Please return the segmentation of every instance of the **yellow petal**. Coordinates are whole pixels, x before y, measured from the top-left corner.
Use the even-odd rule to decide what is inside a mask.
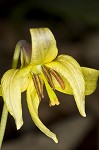
[[[89,95],[93,93],[95,90],[97,86],[97,82],[99,75],[99,71],[98,70],[84,67],[81,67],[82,72],[84,77],[85,83],[85,95]],[[65,84],[65,89],[63,90],[60,85],[54,77],[53,76],[53,80],[55,87],[55,89],[63,93],[64,93],[68,94],[73,95],[73,91],[68,81],[62,76],[61,76],[63,80],[63,81]]]
[[[3,76],[1,80],[2,92],[4,100],[4,101],[6,104],[7,108],[10,113],[14,118],[16,123],[17,129],[21,129],[20,128],[23,124],[22,114],[21,99],[21,90],[20,83],[16,76],[16,75],[18,71],[18,68],[17,70],[13,69],[12,69],[8,71],[3,75]]]
[[[50,62],[54,59],[56,58],[58,51],[56,46],[56,42],[54,37],[51,31],[47,28],[32,28],[34,29],[30,29],[31,36],[32,40],[32,51],[31,64],[37,65],[39,64],[43,64],[49,62]]]
[[[99,71],[94,69],[83,67],[81,67],[82,72],[84,76],[85,83],[85,87],[86,91],[85,89],[85,94],[88,95],[92,94],[95,90],[97,86],[97,82],[99,75]]]
[[[55,70],[56,71],[66,79],[70,85],[73,91],[73,92],[77,106],[79,111],[82,116],[86,116],[85,111],[85,83],[82,72],[81,73],[81,68],[74,58],[73,58],[70,56],[64,55],[60,55],[56,60],[50,63],[46,64],[46,66]]]
[[[38,110],[39,104],[40,102],[37,94],[34,87],[32,79],[28,87],[27,92],[27,102],[30,113],[33,120],[37,127],[44,133],[49,137],[53,139],[57,144],[58,142],[58,141],[55,134],[48,129],[41,121],[39,118],[38,114]]]
[[[31,77],[30,71],[32,67],[33,66],[29,66],[22,68],[18,70],[17,75],[17,77],[20,83],[21,91],[22,92],[26,91],[27,88],[30,81],[30,77]]]
[[[30,63],[31,57],[31,45],[24,40],[19,41],[18,44],[20,41],[21,46],[20,48],[21,50],[21,68],[26,66]]]

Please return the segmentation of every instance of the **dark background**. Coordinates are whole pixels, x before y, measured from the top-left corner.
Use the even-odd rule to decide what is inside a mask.
[[[47,27],[51,29],[56,39],[59,51],[59,55],[63,53],[72,56],[79,62],[81,66],[91,67],[99,70],[99,0],[35,0],[0,0],[0,77],[2,77],[3,73],[11,67],[12,58],[15,46],[18,41],[22,39],[26,40],[31,43],[29,28]],[[56,144],[40,132],[36,127],[32,121],[28,112],[25,100],[25,94],[22,94],[23,113],[24,121],[24,126],[17,132],[15,125],[14,120],[9,114],[8,121],[2,150],[21,150],[22,148],[32,150],[30,149],[38,150],[42,149],[55,150],[53,149],[62,150],[97,150],[99,147],[99,85],[97,89],[92,95],[86,97],[86,109],[87,117],[85,118],[79,115],[76,105],[72,96],[61,94],[57,92],[61,105],[50,108],[48,105],[49,100],[45,91],[45,99],[41,103],[39,112],[41,120],[51,129],[58,135],[59,140],[59,144]],[[3,102],[1,97],[0,106],[0,113],[2,110]]]

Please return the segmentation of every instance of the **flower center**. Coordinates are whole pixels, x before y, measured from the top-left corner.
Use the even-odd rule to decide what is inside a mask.
[[[65,85],[63,80],[61,76],[54,70],[50,68],[48,68],[44,65],[40,66],[42,65],[35,65],[37,66],[33,66],[31,74],[32,74],[32,77],[34,85],[35,88],[38,96],[40,100],[43,98],[44,98],[43,89],[44,82],[46,84],[45,82],[47,82],[50,86],[52,89],[53,90],[55,90],[55,86],[53,82],[53,77],[55,78],[63,90],[65,89]]]

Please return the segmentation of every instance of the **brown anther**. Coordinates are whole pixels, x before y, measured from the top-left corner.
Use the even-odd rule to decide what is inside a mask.
[[[40,86],[39,90],[40,88],[40,94],[42,98],[44,98],[43,89],[43,81],[40,76],[40,74],[38,74],[39,88]]]
[[[39,98],[40,101],[42,97],[41,96],[41,95],[38,82],[37,79],[36,74],[33,74],[32,77],[35,89],[36,89],[37,94]]]
[[[49,69],[45,66],[42,66],[42,69],[49,83],[53,90],[54,89],[55,91],[55,87],[53,82],[52,79]]]
[[[65,85],[63,79],[61,77],[55,70],[51,69],[50,68],[50,73],[54,76],[60,85],[63,90],[65,89]]]

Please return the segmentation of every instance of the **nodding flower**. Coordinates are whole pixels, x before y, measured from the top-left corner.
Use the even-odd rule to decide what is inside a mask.
[[[32,47],[30,44],[23,40],[18,42],[16,46],[13,61],[14,62],[12,67],[13,68],[4,73],[4,74],[1,80],[0,93],[0,94],[3,98],[6,105],[7,109],[12,116],[14,117],[17,129],[20,129],[23,124],[22,110],[21,97],[21,93],[25,91],[26,91],[26,95],[27,105],[31,116],[33,121],[39,129],[49,137],[53,139],[58,144],[58,140],[55,134],[48,129],[41,121],[38,114],[38,109],[42,98],[44,98],[44,94],[43,89],[45,85],[45,87],[47,92],[50,100],[49,103],[50,106],[59,105],[60,103],[55,93],[55,89],[65,94],[68,94],[73,95],[78,109],[81,115],[85,117],[86,116],[85,109],[85,95],[89,95],[95,91],[99,74],[99,71],[94,69],[83,67],[81,67],[77,61],[72,57],[65,54],[59,55],[58,57],[58,50],[57,48],[55,39],[51,31],[47,28],[35,28],[31,29],[30,30],[32,42]],[[18,62],[19,54],[21,59],[21,64],[19,68],[16,68]]]

